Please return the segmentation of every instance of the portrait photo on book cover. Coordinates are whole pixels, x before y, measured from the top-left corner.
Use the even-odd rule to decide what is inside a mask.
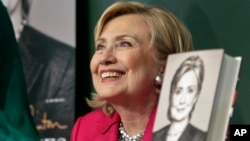
[[[209,127],[210,119],[212,112],[213,107],[214,99],[216,92],[217,83],[220,71],[220,67],[222,62],[217,60],[222,60],[220,53],[212,51],[207,52],[205,51],[194,51],[185,53],[170,55],[168,58],[165,70],[165,73],[158,106],[155,122],[153,130],[153,141],[205,141]]]

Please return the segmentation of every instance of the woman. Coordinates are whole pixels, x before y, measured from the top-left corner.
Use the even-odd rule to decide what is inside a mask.
[[[162,9],[133,2],[117,2],[106,9],[99,20],[95,28],[95,52],[92,58],[90,66],[94,85],[97,94],[93,94],[92,100],[88,100],[89,105],[98,109],[84,116],[79,118],[75,124],[72,132],[71,141],[82,141],[86,140],[90,141],[99,141],[103,140],[114,141],[118,140],[121,141],[129,140],[144,141],[151,141],[152,137],[152,131],[159,94],[159,85],[162,83],[156,79],[163,75],[166,59],[169,54],[174,53],[191,50],[192,48],[192,42],[191,35],[182,23],[172,14],[168,11]]]
[[[205,132],[202,131],[189,123],[191,116],[192,118],[192,113],[198,100],[202,86],[203,81],[204,77],[204,65],[202,59],[198,56],[191,56],[184,60],[177,70],[172,80],[171,85],[169,101],[168,116],[169,121],[170,120],[171,124],[165,127],[154,133],[154,140],[157,141],[188,141],[186,140],[195,141],[204,141],[206,136]]]

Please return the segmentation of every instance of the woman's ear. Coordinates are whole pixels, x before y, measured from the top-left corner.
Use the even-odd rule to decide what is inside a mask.
[[[162,60],[164,61],[161,61],[160,66],[160,73],[164,75],[165,71],[166,64],[166,60]]]

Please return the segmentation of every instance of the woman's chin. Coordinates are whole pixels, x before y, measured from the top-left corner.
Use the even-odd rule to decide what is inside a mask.
[[[109,99],[116,97],[117,97],[118,94],[111,92],[107,91],[107,92],[102,91],[104,92],[99,93],[100,97],[106,100]]]

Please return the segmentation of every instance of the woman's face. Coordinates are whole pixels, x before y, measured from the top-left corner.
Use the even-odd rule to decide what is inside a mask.
[[[148,26],[142,17],[138,15],[132,14],[119,16],[113,19],[106,24],[100,36],[96,42],[96,51],[93,56],[90,64],[91,70],[94,86],[96,90],[99,95],[107,100],[115,100],[116,103],[119,98],[122,102],[123,101],[130,96],[135,97],[141,96],[146,96],[154,90],[154,79],[158,72],[157,73],[158,68],[153,58],[154,53],[152,48],[150,44],[150,35]]]
[[[193,107],[197,100],[197,96],[198,82],[195,73],[192,71],[188,71],[181,77],[173,94],[172,101],[171,112],[172,118],[176,121],[181,121],[188,118],[190,113],[191,112]]]

